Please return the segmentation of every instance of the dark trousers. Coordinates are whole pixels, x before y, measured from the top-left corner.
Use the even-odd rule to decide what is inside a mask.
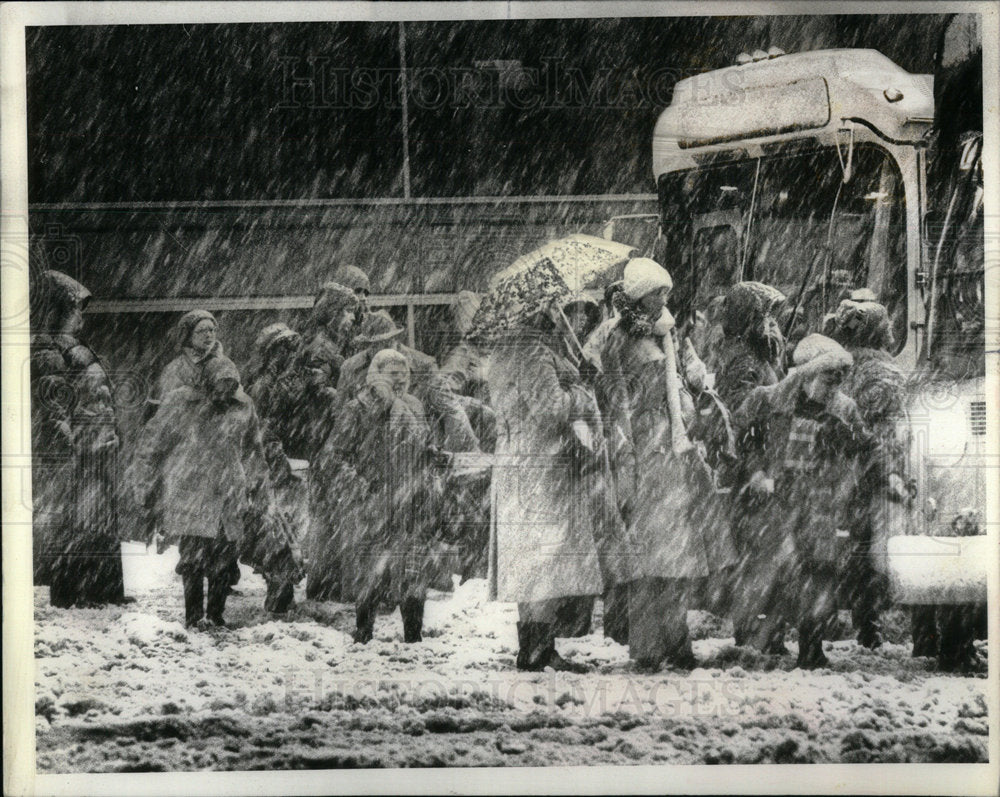
[[[630,658],[644,665],[656,666],[666,659],[675,664],[689,664],[693,656],[688,630],[686,614],[690,586],[685,579],[645,578],[630,582],[628,586],[628,621]]]
[[[614,584],[607,588],[603,596],[603,628],[604,636],[624,645],[628,644],[629,627],[628,622],[628,584]]]
[[[396,579],[402,582],[397,588],[392,582],[392,574],[390,569],[386,569],[366,582],[360,590],[355,604],[356,612],[356,629],[354,637],[356,642],[367,643],[373,638],[374,623],[379,605],[383,603],[398,604],[403,621],[404,641],[409,643],[422,641],[422,629],[426,590],[418,578],[408,579],[405,572],[396,571]]]
[[[215,539],[195,536],[181,536],[179,544],[180,560],[175,570],[183,578],[185,605],[185,621],[187,625],[194,625],[204,617],[221,624],[227,596],[232,582],[232,569],[238,559],[238,549],[236,544],[226,539],[221,532]],[[207,579],[208,586],[208,599],[206,608],[204,583]]]

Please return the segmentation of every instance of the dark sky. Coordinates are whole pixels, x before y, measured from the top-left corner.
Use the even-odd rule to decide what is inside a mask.
[[[398,94],[399,28],[397,22],[32,28],[27,31],[30,201],[34,203],[199,200],[250,200],[388,196],[403,196],[402,115]],[[942,15],[869,16],[682,18],[405,23],[407,60],[411,73],[409,121],[412,194],[418,196],[627,193],[652,191],[649,144],[652,127],[676,77],[732,64],[739,51],[779,46],[789,52],[835,47],[872,47],[911,72],[931,72]],[[292,83],[311,74],[322,76],[310,85]]]

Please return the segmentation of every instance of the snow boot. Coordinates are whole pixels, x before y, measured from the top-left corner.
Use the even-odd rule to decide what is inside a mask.
[[[799,627],[799,650],[796,666],[801,669],[816,669],[828,666],[829,661],[822,649],[823,634],[820,624],[809,621],[803,621]]]
[[[353,635],[354,641],[361,644],[366,644],[373,639],[373,633],[375,617],[375,611],[373,606],[369,604],[356,604],[356,629]]]
[[[563,658],[555,649],[554,626],[548,623],[530,622],[520,622],[517,624],[519,645],[516,664],[518,669],[528,671],[541,671],[548,667],[560,671],[583,673],[590,669],[585,666],[571,662]]]
[[[422,641],[422,627],[424,611],[424,601],[416,598],[405,598],[400,605],[400,610],[403,622],[404,642],[413,643]]]
[[[190,628],[197,627],[204,616],[204,586],[201,574],[194,575],[184,574],[182,578],[183,585],[185,612],[185,625]]]
[[[608,588],[603,597],[603,622],[604,636],[622,645],[628,645],[628,601],[627,584],[617,584]]]

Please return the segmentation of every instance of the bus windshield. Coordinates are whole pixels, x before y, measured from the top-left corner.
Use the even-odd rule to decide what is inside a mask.
[[[763,157],[707,164],[701,168],[661,175],[659,187],[663,237],[668,260],[679,270],[680,301],[690,302],[693,309],[705,311],[713,300],[741,279],[765,282],[784,292],[790,306],[799,305],[808,330],[821,331],[825,314],[835,311],[839,302],[857,288],[869,288],[889,310],[897,352],[905,344],[907,303],[905,202],[901,175],[895,161],[882,148],[868,144],[855,145],[850,173],[845,183],[846,146],[839,154],[835,146],[803,150],[800,143],[797,151],[773,152]]]

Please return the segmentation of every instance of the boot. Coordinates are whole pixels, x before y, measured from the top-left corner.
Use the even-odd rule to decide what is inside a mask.
[[[274,614],[286,614],[294,604],[294,586],[285,579],[279,579],[267,578],[267,590],[264,607],[267,612]]]
[[[404,642],[409,643],[413,643],[422,641],[422,628],[424,609],[424,601],[416,598],[405,598],[401,604],[400,609],[403,622]]]
[[[516,663],[518,669],[528,671],[543,671],[547,666],[557,671],[582,673],[590,671],[587,667],[564,659],[555,649],[555,639],[552,625],[547,623],[529,622],[519,622],[517,625],[518,631],[519,649]]]
[[[373,632],[375,617],[374,605],[370,604],[357,603],[356,608],[356,629],[353,636],[354,641],[361,644],[366,644],[373,639]]]
[[[628,645],[628,606],[627,585],[614,585],[605,592],[603,600],[604,604],[603,624],[604,630],[604,636],[612,639],[622,645]]]
[[[799,631],[799,652],[797,660],[797,667],[801,669],[815,669],[828,666],[829,662],[822,648],[823,635],[818,623],[810,620],[800,622]]]
[[[934,606],[920,606],[912,608],[911,615],[911,633],[913,641],[912,657],[932,657],[938,655],[939,641],[936,620],[936,610]]]
[[[197,627],[204,616],[204,595],[203,578],[200,573],[196,575],[186,574],[182,576],[185,608],[185,627]]]
[[[219,627],[226,627],[223,617],[226,601],[231,589],[231,582],[227,574],[213,575],[208,582],[208,597],[205,618],[213,625]]]

